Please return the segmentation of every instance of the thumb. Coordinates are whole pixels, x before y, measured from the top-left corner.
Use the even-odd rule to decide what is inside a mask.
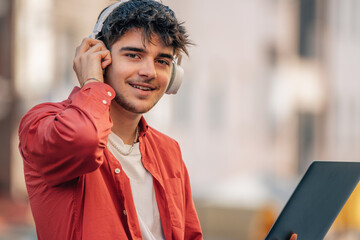
[[[297,234],[293,233],[295,234],[292,234],[290,240],[297,240]]]

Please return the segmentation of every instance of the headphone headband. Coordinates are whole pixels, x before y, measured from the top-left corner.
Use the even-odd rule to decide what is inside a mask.
[[[124,3],[130,0],[123,0],[118,2],[117,2],[111,5],[103,11],[94,27],[93,32],[90,36],[90,38],[95,38],[98,33],[101,32],[103,25],[108,16],[112,13],[115,8]]]

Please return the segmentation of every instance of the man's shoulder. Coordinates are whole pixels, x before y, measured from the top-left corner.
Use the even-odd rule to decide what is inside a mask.
[[[156,157],[158,164],[162,163],[170,172],[176,172],[183,167],[184,164],[182,160],[182,155],[180,146],[176,140],[161,132],[153,128],[149,127],[145,135],[146,140],[145,141],[145,145],[151,149],[150,153],[154,153],[157,157]]]
[[[156,129],[150,126],[148,126],[147,135],[155,140],[168,143],[169,144],[173,144],[178,146],[178,144],[176,140],[163,133]]]

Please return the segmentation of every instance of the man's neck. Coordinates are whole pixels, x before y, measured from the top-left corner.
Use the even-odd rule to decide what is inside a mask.
[[[116,103],[112,102],[110,109],[110,115],[112,119],[113,123],[112,131],[122,139],[124,143],[129,145],[133,144],[136,134],[136,129],[140,120],[142,115],[133,113],[127,111],[121,107]]]

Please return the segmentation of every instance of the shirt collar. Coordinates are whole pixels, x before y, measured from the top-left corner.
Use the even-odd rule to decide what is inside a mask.
[[[142,116],[139,123],[140,131],[139,136],[141,136],[145,135],[145,134],[149,127],[144,117]]]

